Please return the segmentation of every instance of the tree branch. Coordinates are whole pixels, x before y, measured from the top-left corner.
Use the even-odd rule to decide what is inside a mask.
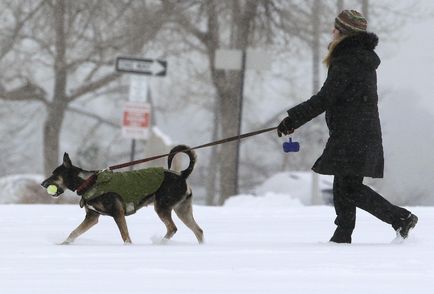
[[[86,94],[99,89],[100,88],[114,81],[120,77],[121,75],[120,73],[114,72],[103,77],[88,84],[86,84],[74,90],[71,95],[68,96],[68,101],[71,102],[80,97]]]
[[[68,105],[67,110],[84,116],[97,120],[100,123],[102,123],[114,128],[119,129],[120,127],[120,125],[113,122],[109,120],[103,118],[93,113],[87,112],[80,109],[73,107],[69,106]]]
[[[15,89],[8,91],[0,91],[0,99],[4,100],[13,101],[38,101],[47,104],[48,102],[46,99],[46,92],[41,88],[33,84],[28,80],[26,84]]]

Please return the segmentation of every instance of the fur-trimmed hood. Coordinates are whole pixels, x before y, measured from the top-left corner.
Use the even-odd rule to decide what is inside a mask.
[[[379,65],[381,61],[377,54],[374,51],[374,50],[378,44],[378,37],[376,34],[367,32],[362,32],[354,35],[349,36],[343,39],[334,49],[331,55],[331,64],[335,58],[336,59],[349,56],[357,58],[361,63],[371,68],[376,69]]]

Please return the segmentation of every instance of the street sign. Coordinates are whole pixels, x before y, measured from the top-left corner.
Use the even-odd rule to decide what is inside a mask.
[[[149,131],[151,119],[151,108],[149,103],[145,102],[135,102],[129,101],[124,104],[122,123],[122,134],[125,138],[138,139],[148,139],[149,135]]]
[[[235,70],[241,70],[242,64],[242,51],[240,50],[222,49],[217,49],[215,53],[215,62],[214,62],[216,69]]]
[[[216,51],[214,64],[216,69],[233,70],[242,70],[242,50],[234,49],[217,49]],[[269,70],[271,66],[272,61],[270,55],[266,52],[262,50],[252,49],[246,49],[246,62],[245,67],[249,70]]]
[[[146,102],[147,100],[147,93],[149,85],[149,79],[143,77],[143,76],[133,74],[129,76],[130,80],[129,89],[128,101],[137,101]]]
[[[148,59],[125,57],[117,57],[116,62],[116,70],[120,72],[124,72],[140,74],[144,75],[157,76],[165,76],[167,71],[167,61],[156,59]]]

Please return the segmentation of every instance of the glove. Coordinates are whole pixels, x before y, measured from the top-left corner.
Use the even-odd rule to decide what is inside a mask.
[[[290,118],[289,117],[285,117],[280,123],[277,128],[277,133],[280,138],[282,135],[289,135],[293,133],[294,132],[294,128],[292,126],[292,122]]]

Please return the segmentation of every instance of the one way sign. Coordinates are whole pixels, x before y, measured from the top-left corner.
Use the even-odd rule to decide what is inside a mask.
[[[140,74],[146,75],[157,76],[165,76],[167,69],[167,61],[156,59],[146,59],[126,57],[117,57],[116,62],[116,70],[120,72],[124,72]]]

